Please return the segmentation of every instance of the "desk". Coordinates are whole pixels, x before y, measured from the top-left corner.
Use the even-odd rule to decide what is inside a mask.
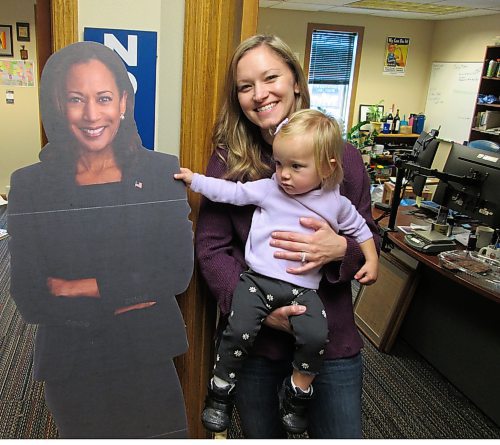
[[[397,231],[388,233],[388,240],[404,252],[414,258],[418,261],[433,269],[443,276],[461,285],[466,287],[472,291],[481,295],[497,303],[500,303],[500,293],[494,291],[477,285],[455,274],[447,269],[440,266],[437,255],[428,255],[412,248],[404,242],[404,233]],[[396,220],[396,228],[398,225],[405,226],[409,226],[412,222],[417,223],[421,221],[407,214],[405,209],[400,207]],[[381,211],[374,209],[373,214],[381,214]],[[457,245],[457,249],[462,247]],[[408,209],[414,209],[412,206]]]
[[[379,133],[375,138],[375,143],[384,144],[384,145],[389,144],[399,146],[408,146],[412,147],[420,135],[411,133],[412,134],[389,134]]]
[[[418,280],[411,302],[407,302],[406,313],[398,314],[401,320],[399,334],[407,342],[498,425],[500,424],[500,294],[469,282],[439,266],[437,256],[420,253],[403,242],[404,235],[400,232],[392,232],[388,234],[389,242],[395,246],[390,255],[394,255],[400,250],[418,261],[416,276]],[[396,225],[408,225],[413,218],[407,214],[408,208],[400,208],[396,220]],[[374,215],[380,213],[374,208]]]

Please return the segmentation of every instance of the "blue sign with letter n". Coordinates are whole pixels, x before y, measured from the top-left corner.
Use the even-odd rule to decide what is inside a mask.
[[[121,57],[125,64],[135,92],[135,119],[140,137],[144,146],[149,149],[154,149],[155,121],[156,72],[157,50],[157,33],[150,31],[142,31],[90,28],[84,28],[84,40],[101,43],[115,51]]]

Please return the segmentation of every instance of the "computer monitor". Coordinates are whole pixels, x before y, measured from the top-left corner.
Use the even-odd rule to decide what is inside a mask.
[[[440,141],[434,136],[438,133],[434,131],[430,133],[422,132],[413,147],[412,158],[412,162],[421,167],[430,168],[434,159]],[[413,176],[412,183],[413,190],[416,196],[422,196],[427,177],[417,173]]]
[[[451,150],[443,170],[444,173],[460,176],[475,177],[479,179],[476,184],[464,185],[457,180],[449,179],[445,181],[441,180],[435,192],[433,201],[441,205],[477,220],[484,224],[494,228],[500,228],[500,155],[493,152],[453,143]]]

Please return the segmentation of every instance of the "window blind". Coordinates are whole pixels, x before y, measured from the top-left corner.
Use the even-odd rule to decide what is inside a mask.
[[[309,76],[308,83],[313,84],[327,84],[348,85],[351,78],[352,63],[355,55],[355,49],[357,34],[355,33],[323,30],[314,30],[312,34],[311,52],[309,68]]]

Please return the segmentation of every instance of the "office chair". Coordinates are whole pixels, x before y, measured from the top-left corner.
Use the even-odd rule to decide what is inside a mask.
[[[495,152],[499,152],[500,150],[500,145],[492,141],[486,140],[474,140],[469,143],[468,146],[472,148],[476,148],[490,151]]]

